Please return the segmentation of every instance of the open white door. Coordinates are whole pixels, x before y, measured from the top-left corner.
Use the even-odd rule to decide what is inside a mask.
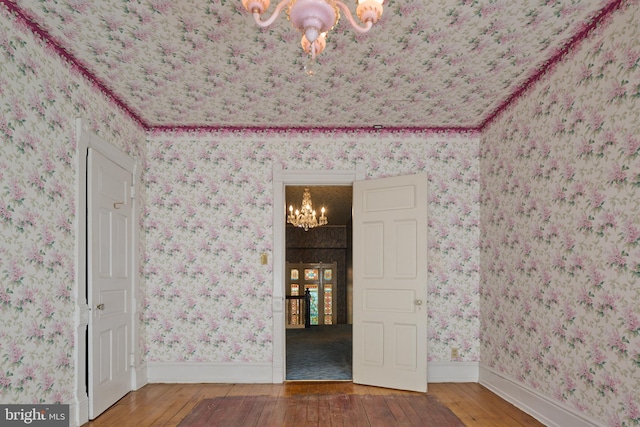
[[[132,331],[132,320],[130,312],[132,297],[132,275],[130,259],[132,232],[132,201],[131,196],[132,174],[93,149],[89,149],[87,194],[88,206],[88,302],[91,312],[89,323],[88,357],[89,397],[89,418],[93,419],[130,391],[131,384],[130,353],[129,344]]]
[[[427,312],[426,307],[427,285],[427,176],[423,174],[354,182],[353,261],[354,274],[353,285],[354,300],[353,315],[353,379],[354,383],[398,389],[427,392]]]

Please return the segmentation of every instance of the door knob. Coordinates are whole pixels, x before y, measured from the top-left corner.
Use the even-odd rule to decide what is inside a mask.
[[[96,308],[98,310],[104,310],[105,306],[105,304],[103,303],[101,303],[97,305]]]
[[[422,305],[423,301],[418,299],[419,300],[415,300],[415,305],[420,306]]]

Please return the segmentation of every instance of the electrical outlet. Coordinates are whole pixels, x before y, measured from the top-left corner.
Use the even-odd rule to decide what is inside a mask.
[[[458,348],[451,348],[451,359],[454,360],[459,358],[459,353]]]

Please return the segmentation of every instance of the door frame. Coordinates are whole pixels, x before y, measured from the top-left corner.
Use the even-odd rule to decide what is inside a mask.
[[[286,377],[286,363],[285,354],[286,350],[285,299],[286,237],[286,213],[285,186],[290,185],[302,186],[325,185],[351,185],[356,181],[365,179],[365,169],[363,164],[356,164],[356,168],[352,170],[284,170],[281,163],[274,163],[273,168],[273,189],[274,193],[273,204],[273,282],[272,307],[273,319],[273,350],[272,369],[273,383],[283,383]]]
[[[130,340],[130,346],[133,356],[130,383],[130,390],[138,389],[147,382],[141,366],[138,342],[139,330],[137,302],[138,286],[138,243],[139,239],[138,218],[138,200],[141,172],[140,161],[126,154],[96,135],[91,129],[89,119],[79,118],[76,122],[76,151],[77,161],[76,186],[77,190],[76,205],[77,222],[76,243],[75,311],[74,318],[76,346],[74,355],[75,367],[75,385],[74,402],[70,409],[70,421],[75,421],[76,425],[81,425],[89,421],[89,402],[87,378],[88,360],[87,336],[89,329],[90,308],[87,302],[87,273],[88,269],[87,224],[87,199],[88,147],[96,150],[132,174],[133,195],[132,204],[132,234],[130,267],[132,272],[132,293],[131,304],[132,328]]]

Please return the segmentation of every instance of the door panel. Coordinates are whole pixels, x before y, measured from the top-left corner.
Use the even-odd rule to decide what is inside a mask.
[[[354,182],[354,227],[353,231],[354,253],[354,274],[353,371],[355,383],[425,392],[427,385],[427,316],[425,303],[427,291],[427,177],[423,174]]]
[[[122,168],[95,150],[89,149],[88,190],[88,302],[91,309],[89,324],[89,417],[93,419],[131,390],[130,345],[132,326],[131,310],[132,298],[132,274],[129,261],[132,231],[131,173]]]
[[[384,367],[384,324],[380,322],[370,322],[363,322],[362,326],[363,348],[363,362],[370,366]]]

